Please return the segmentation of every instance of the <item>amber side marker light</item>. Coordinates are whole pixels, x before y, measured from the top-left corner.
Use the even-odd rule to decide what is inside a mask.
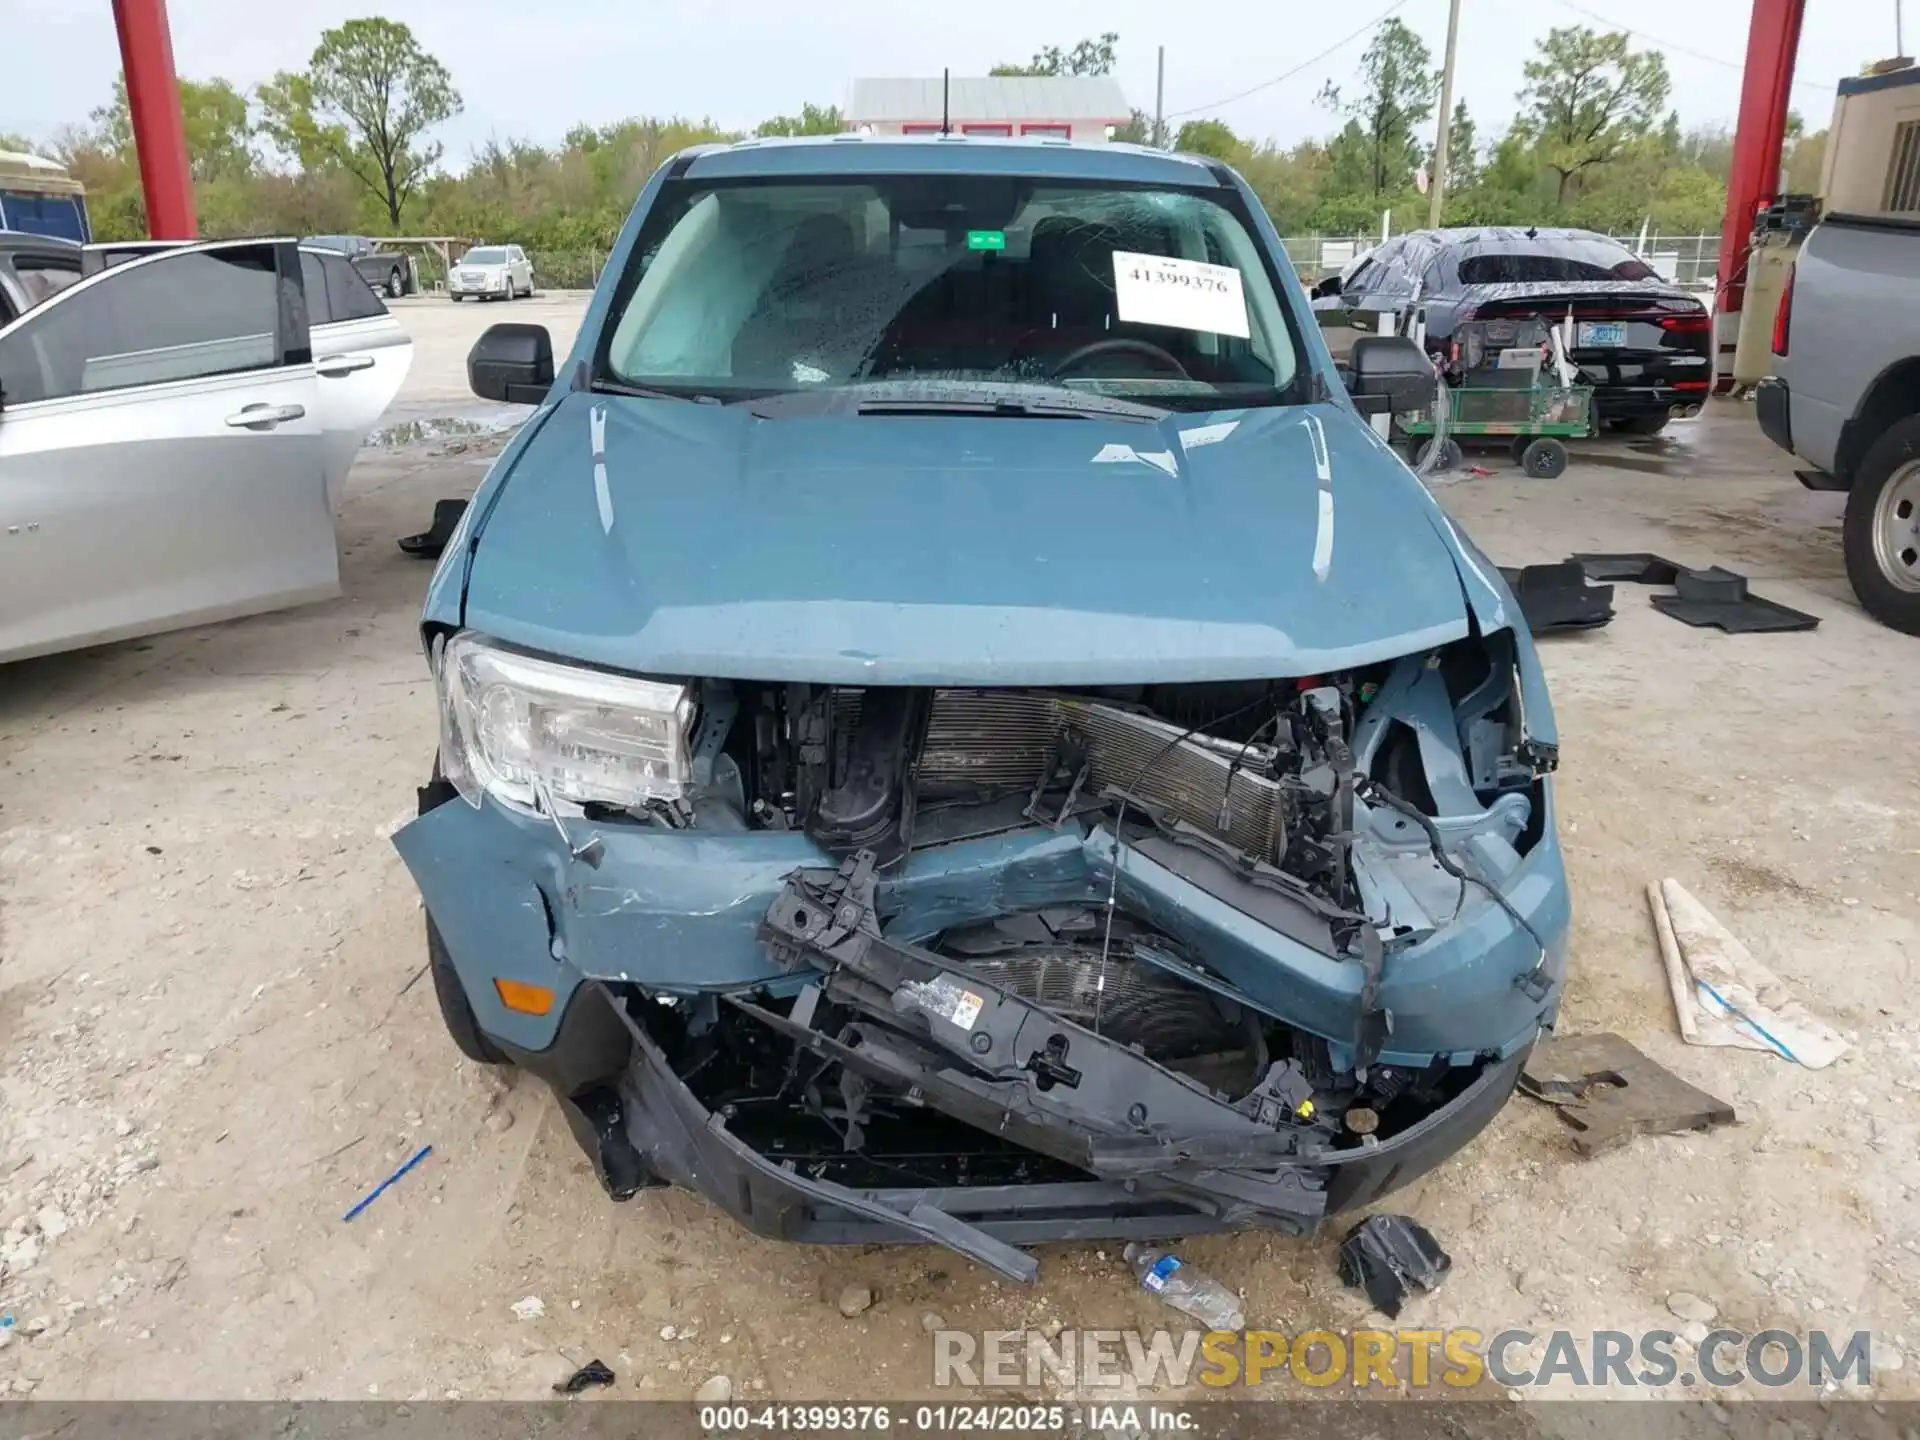
[[[547,987],[514,980],[497,978],[493,982],[502,1002],[510,1010],[536,1016],[544,1016],[551,1011],[554,999],[553,991]]]

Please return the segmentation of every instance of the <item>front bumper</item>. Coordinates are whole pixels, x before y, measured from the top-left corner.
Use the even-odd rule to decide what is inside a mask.
[[[625,824],[596,827],[602,858],[594,868],[571,858],[549,822],[485,804],[435,803],[423,795],[424,814],[393,837],[444,939],[482,1032],[526,1052],[553,1045],[561,1012],[579,987],[596,978],[678,996],[714,996],[792,982],[757,935],[762,920],[792,873],[837,863],[800,832],[680,833]],[[1382,1063],[1416,1068],[1514,1054],[1553,1016],[1564,970],[1569,901],[1548,784],[1541,835],[1505,878],[1504,894],[1548,944],[1545,994],[1520,984],[1540,960],[1532,940],[1476,888],[1445,930],[1388,958],[1377,1001],[1394,1016],[1393,1032],[1376,1057]],[[917,849],[881,883],[891,934],[913,940],[1015,910],[1106,899],[1114,853],[1110,830],[1069,825],[1059,829],[1031,824]],[[1182,938],[1261,1009],[1338,1046],[1351,1040],[1363,979],[1357,966],[1330,958],[1270,927],[1181,874],[1129,849],[1118,888],[1119,902]],[[557,997],[551,1014],[535,1017],[506,1008],[494,990],[496,978],[549,987]]]
[[[448,279],[448,294],[458,297],[467,296],[495,297],[511,293],[511,279],[509,275],[500,275],[481,280],[468,280]]]
[[[858,1190],[808,1176],[755,1150],[731,1131],[727,1116],[706,1110],[613,990],[594,984],[575,998],[553,1052],[509,1052],[516,1061],[548,1081],[609,1195],[624,1200],[644,1187],[671,1184],[700,1193],[753,1233],[798,1243],[936,1243],[1016,1280],[1034,1279],[1036,1263],[1018,1247],[1055,1242],[1160,1238],[1259,1228],[1295,1237],[1309,1235],[1328,1217],[1365,1206],[1420,1177],[1464,1147],[1490,1123],[1512,1094],[1531,1045],[1485,1067],[1470,1086],[1418,1124],[1377,1145],[1268,1169],[1218,1169],[1174,1195],[1131,1180],[1094,1179],[1033,1184]],[[617,1032],[631,1046],[621,1071],[605,1083],[574,1092],[583,1056],[601,1050]]]
[[[724,1105],[712,1110],[682,1080],[646,1020],[661,1000],[711,1016],[718,1008],[781,1021],[763,1006],[831,987],[840,962],[806,965],[771,932],[779,899],[806,875],[832,874],[833,860],[799,833],[709,834],[601,826],[598,865],[571,859],[550,825],[486,804],[475,810],[441,782],[422,793],[422,817],[396,836],[484,1032],[521,1067],[547,1081],[608,1193],[623,1200],[644,1186],[670,1183],[700,1192],[758,1234],[807,1242],[939,1242],[1012,1278],[1031,1278],[1032,1261],[1015,1247],[1044,1241],[1162,1236],[1248,1229],[1307,1236],[1329,1215],[1367,1204],[1433,1168],[1478,1134],[1509,1098],[1525,1054],[1558,1005],[1567,918],[1565,881],[1553,832],[1549,786],[1544,831],[1507,882],[1506,893],[1553,947],[1541,968],[1525,935],[1490,901],[1471,903],[1453,927],[1390,960],[1378,991],[1394,1022],[1377,1062],[1457,1075],[1443,1102],[1404,1129],[1366,1148],[1293,1147],[1248,1132],[1227,1105],[1167,1092],[1164,1072],[1079,1032],[1067,1061],[1097,1078],[1079,1114],[1052,1111],[1014,1077],[950,1085],[959,1048],[875,1051],[878,1081],[924,1083],[928,1105],[981,1128],[981,1115],[1008,1115],[1007,1138],[1051,1165],[1036,1181],[885,1189],[836,1184],[743,1140]],[[916,850],[884,883],[889,948],[914,955],[914,940],[977,916],[1104,896],[1113,853],[1108,831],[1028,826]],[[1348,1035],[1361,978],[1354,964],[1327,960],[1128,851],[1121,873],[1121,902],[1187,934],[1270,1012],[1336,1042]],[[504,1009],[493,980],[516,979],[555,989],[554,1011],[540,1018]],[[1137,1096],[1151,1106],[1160,1135],[1142,1139],[1114,1120]],[[790,1025],[786,1036],[846,1065],[826,1040]],[[882,984],[878,994],[877,1019],[900,1007]]]
[[[1693,411],[1701,407],[1708,398],[1709,385],[1703,380],[1683,387],[1672,384],[1628,385],[1598,384],[1595,389],[1593,403],[1597,417],[1601,422],[1670,415],[1677,411]]]

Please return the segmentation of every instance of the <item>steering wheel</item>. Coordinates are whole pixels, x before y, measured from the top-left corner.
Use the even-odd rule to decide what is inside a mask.
[[[1052,366],[1048,373],[1050,378],[1061,376],[1092,359],[1108,355],[1128,353],[1142,356],[1181,379],[1192,378],[1179,359],[1161,346],[1143,339],[1128,337],[1111,337],[1086,344],[1072,351]]]

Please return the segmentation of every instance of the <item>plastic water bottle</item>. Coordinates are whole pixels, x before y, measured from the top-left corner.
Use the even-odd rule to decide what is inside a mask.
[[[1245,1323],[1242,1308],[1235,1294],[1209,1275],[1183,1263],[1174,1253],[1134,1242],[1124,1246],[1123,1255],[1144,1289],[1211,1330],[1242,1331]]]

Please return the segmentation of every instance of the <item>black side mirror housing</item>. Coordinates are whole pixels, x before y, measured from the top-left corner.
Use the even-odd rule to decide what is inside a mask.
[[[470,389],[482,399],[520,404],[540,404],[553,384],[555,371],[551,337],[545,326],[520,323],[501,323],[487,328],[468,355],[467,367]]]
[[[1420,345],[1408,336],[1364,335],[1354,340],[1346,373],[1348,391],[1363,412],[1400,414],[1429,409],[1437,395],[1437,378],[1434,366]]]
[[[1323,278],[1315,284],[1311,292],[1311,298],[1328,298],[1341,296],[1342,290],[1341,276],[1337,272]]]

